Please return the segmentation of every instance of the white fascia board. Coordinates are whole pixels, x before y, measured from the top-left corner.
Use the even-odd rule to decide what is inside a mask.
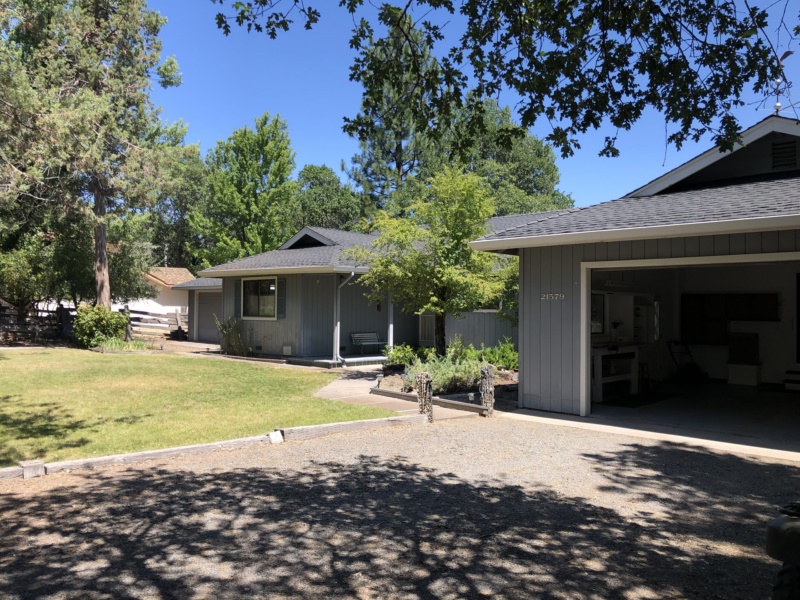
[[[298,240],[305,236],[309,236],[327,246],[337,245],[332,240],[307,227],[305,227],[294,235],[286,242],[277,249],[282,250],[290,249]]]
[[[207,285],[203,286],[181,287],[173,286],[171,289],[178,291],[207,291],[222,290],[222,284],[218,285]]]
[[[264,275],[314,274],[349,273],[354,272],[358,274],[362,274],[368,272],[369,268],[365,266],[354,267],[352,266],[323,266],[315,267],[306,266],[302,267],[262,268],[232,270],[215,270],[212,268],[199,272],[202,276],[213,277],[246,277]]]
[[[554,246],[601,242],[608,242],[671,238],[756,232],[761,231],[775,231],[800,228],[800,214],[796,215],[694,223],[648,227],[631,228],[535,236],[524,236],[513,238],[474,241],[469,244],[472,249],[483,251],[493,251],[523,248]]]
[[[741,140],[731,152],[720,153],[718,147],[714,147],[670,171],[664,175],[625,195],[625,197],[638,197],[654,195],[678,183],[684,179],[720,160],[732,154],[738,150],[773,132],[800,136],[800,122],[793,120],[778,117],[765,119],[742,133]]]

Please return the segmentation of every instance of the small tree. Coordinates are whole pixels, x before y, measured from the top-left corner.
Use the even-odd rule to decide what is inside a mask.
[[[494,205],[485,180],[476,175],[448,167],[429,180],[425,196],[417,198],[411,206],[411,218],[392,218],[381,212],[376,219],[376,227],[381,233],[371,247],[356,249],[351,253],[358,263],[370,265],[370,270],[361,280],[369,288],[368,297],[377,302],[388,293],[406,312],[435,314],[435,344],[438,353],[444,354],[446,344],[445,319],[446,314],[459,316],[497,299],[503,288],[499,258],[491,254],[473,251],[467,243],[485,234],[485,222],[494,213]]]
[[[24,318],[37,302],[47,300],[53,297],[53,274],[50,266],[52,262],[52,246],[43,234],[25,235],[16,249],[6,252],[0,252],[0,296],[16,307],[20,317]]]

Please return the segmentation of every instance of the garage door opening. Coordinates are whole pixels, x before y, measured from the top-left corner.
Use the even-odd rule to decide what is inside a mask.
[[[585,273],[585,377],[583,391],[584,414],[626,422],[635,427],[656,430],[678,428],[702,432],[710,439],[800,451],[800,368],[798,364],[798,293],[800,261],[787,261],[688,265],[618,266],[589,266]]]

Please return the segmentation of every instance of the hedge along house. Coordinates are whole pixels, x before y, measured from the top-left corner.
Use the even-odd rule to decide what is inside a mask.
[[[620,199],[581,208],[527,216],[527,221],[490,234],[472,243],[474,249],[520,255],[520,382],[518,404],[525,408],[586,416],[615,394],[632,396],[676,381],[690,410],[713,406],[719,416],[733,404],[746,411],[779,406],[781,399],[768,395],[775,390],[798,388],[800,352],[798,289],[800,285],[800,124],[795,120],[772,116],[744,132],[735,151],[723,154],[713,148]],[[780,391],[793,405],[798,398]]]
[[[310,363],[325,366],[383,361],[379,346],[361,347],[353,344],[351,333],[374,333],[388,345],[403,343],[416,344],[418,337],[417,317],[395,309],[390,299],[371,304],[365,296],[367,290],[359,281],[359,276],[367,271],[367,267],[354,265],[344,254],[350,248],[371,243],[375,239],[373,235],[307,226],[276,250],[230,262],[204,270],[200,275],[221,279],[222,299],[222,321],[241,318],[244,342],[258,355],[286,357],[293,362]]]

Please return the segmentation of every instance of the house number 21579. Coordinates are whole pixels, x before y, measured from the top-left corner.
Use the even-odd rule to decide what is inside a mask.
[[[545,301],[556,301],[565,299],[565,294],[561,293],[542,293],[540,300]]]

